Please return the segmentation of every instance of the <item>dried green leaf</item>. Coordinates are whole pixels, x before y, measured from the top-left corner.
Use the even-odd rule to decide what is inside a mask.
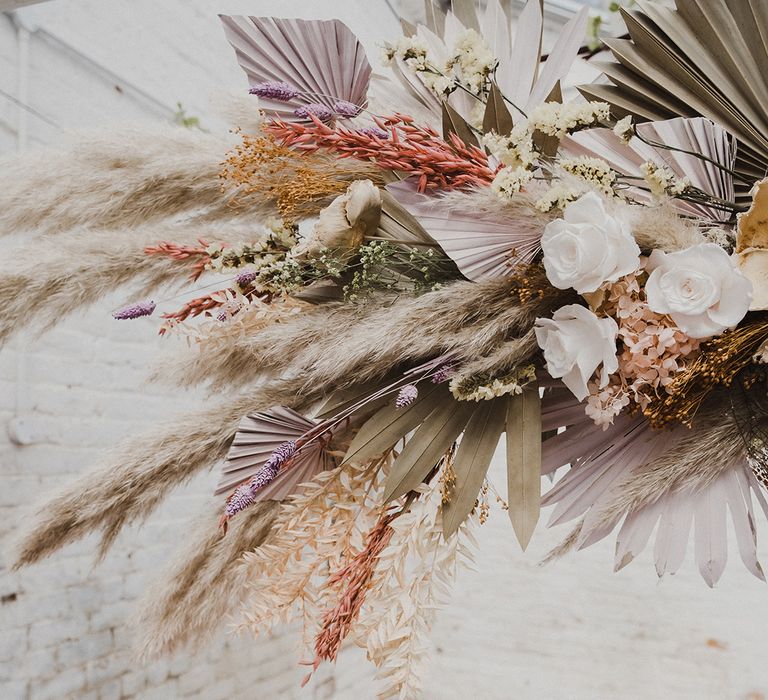
[[[555,136],[551,136],[543,133],[537,130],[532,135],[533,142],[537,149],[545,156],[550,157],[554,157],[557,153],[559,145],[559,138]],[[562,103],[562,94],[560,82],[558,81],[551,91],[545,102],[557,102]]]
[[[471,403],[457,401],[451,398],[431,413],[405,445],[404,449],[395,461],[388,477],[384,497],[385,501],[395,499],[418,486],[451,446],[465,427],[474,407]]]
[[[344,463],[353,461],[361,462],[381,454],[392,448],[403,437],[418,426],[439,404],[446,401],[450,396],[446,385],[435,385],[427,383],[421,390],[420,396],[409,406],[397,409],[391,400],[362,426],[353,440],[344,459]]]
[[[541,404],[538,387],[535,383],[525,387],[522,394],[510,397],[508,401],[506,424],[506,435],[509,515],[518,540],[524,551],[527,546],[540,516],[541,465]]]
[[[471,128],[464,118],[450,105],[445,100],[442,104],[442,121],[443,137],[447,140],[450,133],[454,133],[463,142],[468,145],[479,146],[479,143]]]
[[[488,401],[482,401],[476,406],[464,432],[453,465],[456,480],[450,495],[450,500],[443,506],[443,534],[448,537],[457,531],[474,507],[477,497],[504,428],[506,417],[506,398],[499,398]]]
[[[482,128],[484,133],[488,133],[492,131],[500,135],[506,135],[510,134],[514,125],[512,116],[496,83],[492,82],[486,105],[486,109],[483,118]]]

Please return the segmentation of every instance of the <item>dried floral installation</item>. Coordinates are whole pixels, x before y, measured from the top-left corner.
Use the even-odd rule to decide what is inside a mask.
[[[207,408],[116,447],[103,464],[45,504],[27,528],[17,565],[28,565],[92,531],[102,530],[102,555],[125,525],[146,518],[172,489],[206,467],[221,470],[214,505],[143,609],[142,654],[149,656],[202,640],[227,620],[256,633],[298,620],[309,674],[354,640],[377,668],[382,697],[418,698],[432,622],[492,505],[486,472],[503,436],[509,487],[501,501],[523,550],[538,526],[541,507],[553,506],[550,524],[573,522],[576,527],[552,556],[590,545],[616,531],[616,569],[630,563],[652,538],[658,575],[679,569],[692,533],[697,566],[709,586],[724,572],[730,519],[740,558],[753,575],[764,578],[757,555],[758,509],[768,516],[768,207],[768,121],[761,106],[768,102],[768,17],[756,0],[663,4],[637,0],[636,10],[624,13],[630,38],[606,42],[616,59],[599,63],[608,79],[580,89],[583,96],[564,101],[562,86],[585,35],[586,10],[567,23],[545,60],[540,54],[543,19],[540,1],[529,0],[513,25],[496,0],[477,10],[470,0],[455,0],[449,12],[426,0],[427,19],[384,47],[388,75],[374,75],[359,40],[339,21],[222,16],[225,35],[248,79],[252,114],[236,127],[237,146],[208,134],[167,130],[106,135],[12,165],[0,176],[0,230],[39,232],[0,274],[0,344],[24,326],[44,327],[115,290],[138,282],[140,295],[112,315],[120,322],[159,315],[161,334],[187,340],[153,379],[206,387],[221,396]],[[186,285],[195,298],[176,308],[155,297],[170,283]],[[542,496],[542,475],[555,481]]]

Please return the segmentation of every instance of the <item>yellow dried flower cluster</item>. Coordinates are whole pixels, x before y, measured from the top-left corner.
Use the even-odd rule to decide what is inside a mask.
[[[351,181],[369,178],[376,184],[381,184],[381,171],[351,159],[336,159],[317,153],[302,153],[282,145],[269,136],[241,134],[242,143],[228,154],[220,175],[222,179],[238,187],[238,194],[243,195],[257,194],[264,195],[274,202],[286,224],[291,224],[304,217],[316,215],[328,199],[344,192]]]

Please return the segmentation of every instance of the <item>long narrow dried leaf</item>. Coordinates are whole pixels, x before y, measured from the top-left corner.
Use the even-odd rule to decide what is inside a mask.
[[[541,401],[539,396],[538,385],[524,387],[523,393],[510,398],[508,402],[506,432],[509,515],[518,540],[523,550],[527,547],[540,516],[541,464]]]
[[[471,128],[464,118],[447,102],[442,102],[442,120],[443,136],[447,141],[452,132],[467,145],[479,146],[479,143]]]
[[[449,397],[447,388],[443,385],[427,385],[413,404],[403,408],[397,408],[393,402],[383,408],[362,426],[352,442],[344,458],[344,463],[353,461],[361,462],[381,454],[390,449],[402,438],[415,428],[442,402]]]
[[[450,448],[465,427],[474,408],[473,404],[448,399],[432,413],[427,418],[409,440],[391,468],[386,485],[384,496],[385,500],[395,499],[412,490],[418,486],[440,459]]]
[[[514,125],[512,116],[504,101],[502,94],[495,82],[493,82],[490,89],[483,118],[482,128],[484,133],[495,132],[501,135],[507,135],[511,132]]]
[[[448,501],[443,508],[443,530],[446,538],[455,533],[474,507],[480,489],[504,428],[506,413],[506,402],[503,398],[481,402],[468,422],[453,465],[456,480]]]

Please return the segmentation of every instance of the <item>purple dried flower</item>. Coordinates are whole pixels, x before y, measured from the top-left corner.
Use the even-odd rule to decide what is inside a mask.
[[[296,442],[292,440],[283,443],[276,448],[265,463],[248,482],[237,487],[227,501],[225,514],[228,519],[254,503],[256,493],[274,480],[277,476],[282,465],[295,454],[297,447]]]
[[[373,137],[381,139],[389,139],[389,134],[388,132],[377,127],[367,127],[357,130],[357,132],[366,136]]]
[[[144,301],[129,305],[117,311],[113,312],[113,318],[120,320],[128,320],[151,315],[155,312],[156,305],[154,301]]]
[[[216,319],[220,322],[224,322],[228,319],[228,315],[226,311],[221,311],[217,314]]]
[[[235,277],[235,281],[238,286],[242,289],[246,288],[254,281],[257,276],[256,271],[252,270],[246,270],[241,272]]]
[[[288,101],[298,96],[301,93],[296,88],[288,83],[280,81],[267,81],[254,85],[249,89],[249,93],[259,97],[271,99],[278,101]]]
[[[361,109],[359,106],[351,102],[343,100],[336,101],[333,106],[334,111],[339,115],[346,118],[352,118],[356,116],[360,113]]]
[[[250,481],[249,483],[238,486],[228,499],[225,508],[225,513],[227,518],[231,517],[254,503],[254,498],[250,488]]]
[[[401,388],[396,399],[395,404],[396,408],[403,408],[412,404],[418,398],[418,390],[416,386],[412,384],[407,384]]]
[[[296,453],[297,445],[294,439],[283,443],[274,450],[265,464],[265,467],[270,466],[280,467],[282,465]]]
[[[455,372],[455,367],[451,364],[445,364],[438,368],[432,376],[431,380],[434,384],[438,384],[443,383],[451,379]]]
[[[333,118],[333,113],[330,108],[323,104],[317,103],[311,103],[294,110],[294,116],[301,118],[308,118],[312,115],[321,121],[328,121]]]

